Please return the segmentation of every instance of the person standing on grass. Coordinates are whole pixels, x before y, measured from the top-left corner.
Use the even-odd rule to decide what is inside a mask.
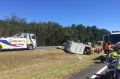
[[[103,46],[102,47],[104,51],[104,54],[108,54],[109,52],[109,43],[103,43]]]

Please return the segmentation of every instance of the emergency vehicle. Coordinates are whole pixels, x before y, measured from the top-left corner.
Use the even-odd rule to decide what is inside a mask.
[[[112,31],[110,34],[106,35],[103,36],[103,48],[105,44],[106,46],[106,43],[110,43],[112,46],[113,49],[114,47],[114,50],[118,52],[119,53],[120,53],[119,49],[120,51],[120,31]],[[101,62],[105,61],[106,59],[106,54],[105,54],[101,56]]]
[[[112,42],[110,43],[115,44],[120,43],[120,31],[114,31],[109,35],[104,35],[103,39],[104,37],[103,41],[106,42]]]
[[[37,47],[35,34],[27,33],[19,33],[17,34],[12,37],[1,37],[0,40],[0,50],[9,49],[27,49],[31,50]]]

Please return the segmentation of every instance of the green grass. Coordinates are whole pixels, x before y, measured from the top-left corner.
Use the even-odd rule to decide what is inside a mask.
[[[44,71],[38,74],[33,75],[28,77],[29,78],[23,78],[26,79],[63,79],[68,77],[72,74],[79,72],[84,69],[93,64],[94,64],[93,61],[94,63],[93,59],[97,57],[99,55],[92,55],[94,56],[89,56],[88,58],[80,60],[81,61],[74,61],[59,65],[56,65],[56,67],[47,69]]]
[[[45,51],[36,50],[34,51],[26,52],[26,51],[23,53],[19,52],[15,53],[7,53],[5,54],[1,53],[0,56],[0,79],[64,79],[68,77],[72,74],[79,72],[84,69],[93,64],[95,60],[92,60],[99,56],[100,55],[78,55],[65,53],[64,51],[60,50],[50,50],[48,51],[44,50]]]

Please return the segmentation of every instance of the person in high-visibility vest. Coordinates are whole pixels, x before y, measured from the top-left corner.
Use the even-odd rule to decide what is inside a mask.
[[[102,47],[104,51],[104,54],[108,54],[109,52],[109,43],[103,43],[103,47]]]
[[[113,49],[111,49],[109,55],[108,53],[108,57],[113,59],[114,58],[118,57],[119,56],[118,52],[117,52]]]
[[[109,54],[112,50],[113,52],[113,47],[111,43],[109,41],[108,46]]]

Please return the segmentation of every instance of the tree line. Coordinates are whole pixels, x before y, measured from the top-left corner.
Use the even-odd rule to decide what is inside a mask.
[[[104,34],[109,34],[110,32],[108,30],[104,29],[100,29],[95,26],[85,26],[81,24],[75,25],[77,24],[73,24],[69,26],[64,26],[59,24],[55,22],[27,22],[26,19],[17,17],[18,16],[13,15],[9,17],[4,18],[6,19],[1,19],[0,22],[0,37],[8,36],[12,36],[17,33],[21,32],[30,33],[34,33],[36,36],[38,46],[46,46],[57,45],[61,45],[68,40],[72,40],[73,41],[85,43],[89,42],[96,43],[101,40],[102,40]]]

